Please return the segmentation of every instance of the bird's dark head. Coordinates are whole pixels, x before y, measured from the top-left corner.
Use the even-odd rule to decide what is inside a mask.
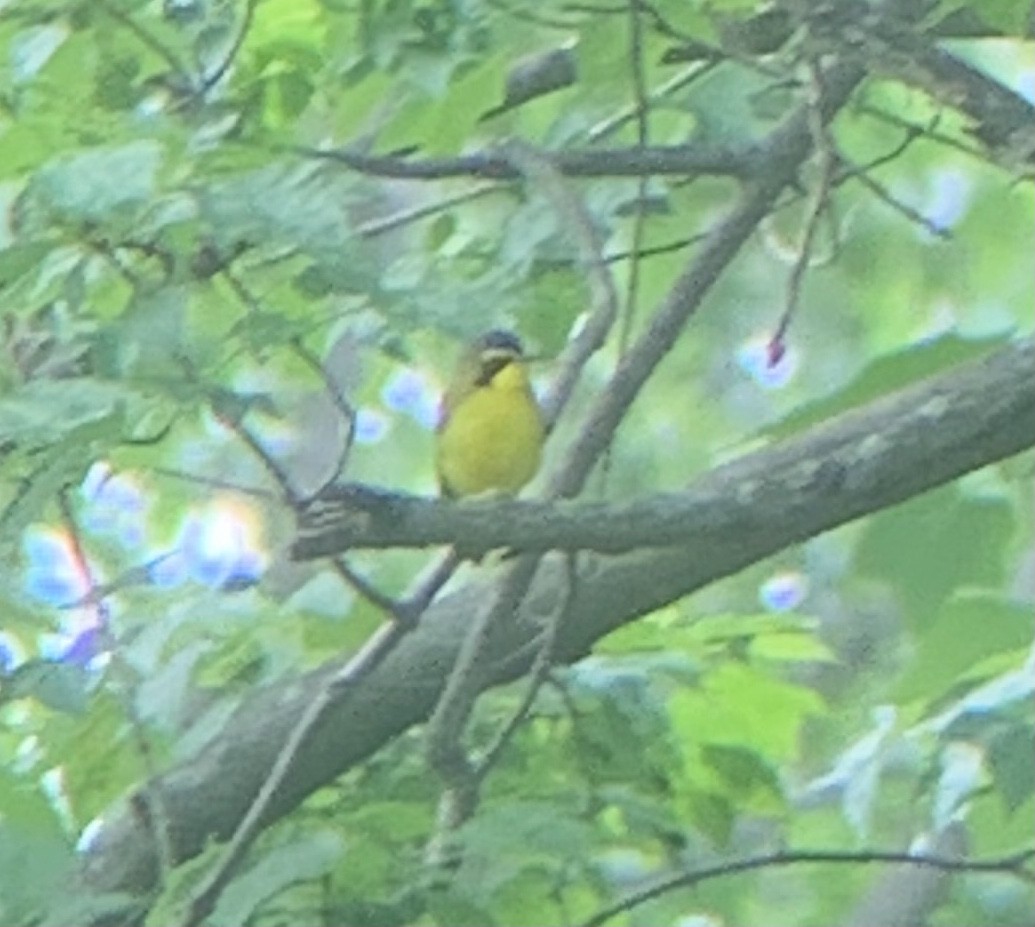
[[[512,332],[501,329],[492,329],[480,336],[475,343],[480,353],[493,352],[505,353],[515,357],[523,357],[523,346],[521,340]]]
[[[514,333],[500,329],[493,329],[483,334],[475,341],[473,348],[477,355],[479,369],[477,384],[481,386],[488,385],[499,372],[512,363],[520,360],[524,357],[523,344]]]

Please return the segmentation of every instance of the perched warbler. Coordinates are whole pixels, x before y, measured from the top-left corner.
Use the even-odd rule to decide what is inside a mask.
[[[540,409],[529,383],[522,344],[515,334],[501,330],[490,330],[468,346],[459,359],[443,398],[437,434],[436,468],[442,493],[450,497],[462,497],[492,491],[514,494],[534,476],[539,466],[545,431]]]

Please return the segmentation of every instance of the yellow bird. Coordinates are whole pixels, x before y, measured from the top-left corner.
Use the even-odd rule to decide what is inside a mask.
[[[462,497],[493,491],[511,494],[521,489],[535,474],[539,467],[545,432],[540,408],[530,386],[521,342],[513,333],[492,329],[474,341],[461,355],[443,399],[437,437],[436,469],[442,493],[450,497]]]

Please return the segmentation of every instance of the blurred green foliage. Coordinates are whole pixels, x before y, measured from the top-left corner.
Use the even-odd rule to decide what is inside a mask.
[[[657,2],[640,10],[642,102],[636,96],[628,11],[623,5],[424,0],[179,0],[27,0],[0,6],[0,322],[0,534],[3,608],[0,695],[0,922],[13,925],[84,922],[127,899],[78,897],[68,884],[83,828],[157,769],[195,755],[254,688],[360,646],[382,616],[316,567],[289,567],[276,553],[292,527],[266,470],[229,427],[245,420],[303,494],[335,475],[346,428],[309,356],[371,426],[347,458],[347,477],[432,493],[429,424],[387,398],[400,371],[418,372],[429,395],[442,380],[458,341],[491,326],[515,327],[538,354],[558,353],[590,298],[570,226],[542,190],[463,174],[429,181],[386,179],[313,152],[332,145],[386,164],[473,154],[515,135],[552,150],[633,146],[639,104],[650,144],[740,144],[756,139],[804,99],[801,30],[759,59],[749,54],[755,2]],[[1035,773],[1031,759],[1032,503],[1030,454],[809,541],[617,632],[545,690],[487,783],[482,808],[461,833],[469,851],[448,885],[431,884],[421,862],[437,802],[416,734],[403,736],[265,833],[215,911],[212,924],[572,924],[674,865],[712,862],[784,846],[898,848],[951,812],[967,822],[977,857],[1030,845]],[[1032,331],[1032,189],[974,149],[963,118],[901,82],[869,77],[830,129],[841,154],[860,166],[894,153],[867,174],[883,193],[849,179],[836,187],[786,340],[787,384],[770,389],[742,363],[745,346],[766,344],[778,327],[808,197],[791,191],[722,277],[619,431],[606,490],[612,499],[679,486],[754,442],[779,439]],[[58,499],[99,460],[141,479],[149,501],[146,544],[133,550],[86,536],[94,578],[109,580],[169,548],[188,514],[214,496],[244,499],[258,519],[269,570],[245,592],[128,583],[111,600],[118,655],[89,671],[58,663],[40,642],[68,627],[69,611],[42,605],[25,594],[25,527],[63,524]],[[589,212],[635,336],[735,194],[728,178],[606,177],[570,181]],[[614,923],[827,924],[843,920],[873,874],[868,867],[758,871],[664,895]],[[979,16],[1000,38],[955,43],[1007,85],[1031,86],[1035,63],[1022,37],[1029,3],[938,3],[921,30],[955,10]],[[1021,924],[1032,906],[1031,886],[974,877],[957,879],[935,922]],[[574,56],[576,82],[510,109],[501,106],[512,68],[560,48]],[[407,587],[423,554],[356,554],[352,564],[390,594]],[[616,337],[591,363],[549,453],[565,443],[565,425],[605,383],[619,354]],[[147,923],[168,923],[213,851],[173,872]],[[803,598],[793,613],[759,612],[759,586],[778,570],[799,578]],[[518,686],[482,698],[473,735],[487,743],[522,697]],[[734,33],[749,44],[709,63],[687,59],[691,41],[715,52]],[[950,749],[976,748],[979,765],[968,780]],[[83,519],[89,503],[71,493],[70,512]]]

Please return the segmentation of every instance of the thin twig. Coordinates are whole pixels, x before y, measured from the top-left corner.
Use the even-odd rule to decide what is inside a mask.
[[[604,389],[599,391],[563,461],[553,475],[550,487],[553,496],[566,498],[578,494],[614,432],[657,365],[670,350],[711,287],[761,221],[768,214],[812,146],[807,131],[814,107],[798,110],[767,136],[755,150],[765,155],[767,168],[748,185],[726,217],[710,233],[707,239],[670,288],[669,292]],[[832,118],[864,76],[863,69],[840,65],[830,70],[817,114],[824,120]]]
[[[886,164],[896,161],[919,139],[923,137],[922,127],[909,127],[905,132],[902,140],[886,153],[873,158],[869,161],[859,165],[852,164],[839,151],[839,158],[842,164],[843,171],[839,174],[838,183],[842,180],[846,173],[850,174],[856,172],[871,172]],[[936,115],[931,119],[930,128],[934,127],[940,120],[940,116]]]
[[[552,429],[564,408],[587,361],[604,343],[618,315],[618,300],[610,270],[602,258],[602,243],[586,207],[565,182],[549,156],[524,144],[512,143],[506,147],[506,156],[522,174],[526,181],[549,199],[578,245],[579,260],[589,277],[590,305],[587,321],[569,343],[559,361],[553,381],[542,405],[548,428]]]
[[[871,104],[860,104],[856,109],[859,113],[905,130],[929,141],[949,147],[987,164],[994,162],[980,148],[968,144],[955,137],[934,130],[933,126],[926,127],[910,121],[898,115],[884,110]]]
[[[332,570],[349,586],[356,592],[376,607],[396,619],[400,618],[400,604],[376,588],[367,580],[352,569],[342,557],[333,557],[330,562]]]
[[[606,265],[615,264],[634,259],[643,259],[670,254],[689,248],[708,237],[706,232],[692,235],[649,247],[641,247],[638,253],[631,250],[616,251],[603,255],[601,260]],[[536,259],[540,266],[555,268],[569,268],[578,261],[569,257],[565,258],[559,257],[543,256]],[[467,251],[457,257],[484,261],[492,258],[490,251]]]
[[[213,910],[220,894],[229,882],[258,834],[265,813],[277,791],[284,782],[306,740],[329,708],[349,695],[356,685],[379,665],[413,626],[394,621],[383,625],[370,637],[359,651],[348,659],[307,705],[278,754],[267,776],[222,854],[219,863],[206,873],[194,890],[182,927],[199,927]]]
[[[143,43],[165,61],[184,86],[194,86],[194,79],[190,72],[176,56],[161,42],[136,21],[133,17],[113,3],[108,0],[95,0],[95,4],[109,16],[123,25]]]
[[[644,149],[649,143],[649,106],[644,69],[642,23],[640,15],[640,0],[629,0],[629,66],[634,97],[637,146]],[[631,250],[634,256],[629,267],[629,277],[624,305],[620,318],[618,337],[618,353],[621,358],[627,350],[634,320],[639,284],[639,262],[635,256],[639,253],[645,232],[645,213],[644,208],[647,189],[647,175],[641,175],[637,178],[636,209],[633,221],[632,245]]]
[[[577,576],[577,555],[572,552],[565,557],[567,579],[562,600],[547,622],[534,660],[528,674],[529,678],[522,698],[509,720],[499,731],[496,738],[476,762],[474,771],[477,778],[483,780],[496,763],[528,715],[537,695],[552,669],[558,637],[570,613],[576,590]]]
[[[205,94],[217,84],[228,71],[241,49],[251,26],[258,0],[245,0],[245,10],[240,26],[231,45],[223,59],[208,75],[202,77],[196,95],[200,96]]]
[[[429,763],[445,784],[440,801],[440,824],[428,849],[428,857],[435,861],[448,834],[473,813],[478,801],[479,775],[462,744],[463,732],[485,679],[484,656],[490,644],[492,632],[498,622],[515,615],[537,569],[539,555],[520,556],[498,584],[495,596],[478,616],[464,640],[452,670],[427,727],[425,746]],[[580,257],[587,267],[592,295],[592,310],[586,325],[568,346],[559,372],[543,405],[548,428],[555,424],[588,358],[602,345],[617,316],[617,300],[610,272],[602,260],[600,240],[584,207],[564,183],[548,155],[513,141],[505,147],[505,156],[530,184],[550,199],[579,244]]]
[[[86,243],[92,250],[101,255],[126,282],[132,290],[138,290],[141,283],[139,276],[123,259],[107,239],[99,239],[87,238]]]
[[[372,671],[416,624],[420,613],[387,597],[349,568],[342,558],[335,558],[331,564],[340,577],[391,619],[369,638],[360,650],[348,659],[308,705],[279,752],[269,772],[216,864],[209,870],[191,895],[182,924],[186,927],[198,927],[209,915],[260,831],[263,817],[271,801],[291,770],[300,751],[329,707],[349,695],[358,682]],[[240,419],[234,419],[214,410],[214,414],[253,452],[278,485],[285,501],[296,509],[301,501],[287,474]],[[251,298],[245,289],[238,289],[239,294]],[[235,283],[235,276],[228,274],[228,279]]]
[[[433,562],[431,566],[423,576],[418,578],[413,591],[408,594],[400,604],[400,608],[406,613],[413,616],[421,615],[429,606],[437,594],[451,578],[463,560],[454,547],[449,548],[437,562]]]
[[[498,182],[487,182],[472,187],[467,190],[448,196],[434,202],[423,204],[368,221],[357,226],[356,231],[361,237],[371,238],[397,229],[491,194],[506,191],[508,186]]]
[[[535,11],[534,6],[512,4],[503,0],[487,0],[487,5],[495,8],[508,15],[520,21],[527,22],[547,28],[567,31],[577,27],[579,23],[575,20],[563,20],[551,18]]]
[[[758,869],[814,863],[859,865],[864,864],[908,864],[955,873],[975,872],[1008,874],[1030,883],[1035,883],[1035,874],[1029,872],[1023,867],[1035,858],[1035,848],[1027,848],[1006,856],[985,860],[965,860],[949,857],[903,852],[868,850],[853,851],[815,850],[782,851],[685,871],[660,881],[649,887],[630,894],[620,901],[603,909],[581,924],[580,927],[598,927],[617,915],[623,913],[674,890],[693,886],[709,880]]]
[[[477,806],[480,784],[477,768],[463,746],[463,734],[475,702],[485,685],[488,675],[485,657],[489,651],[494,627],[506,617],[515,620],[520,606],[538,566],[540,556],[533,554],[519,557],[497,584],[494,595],[479,612],[461,645],[454,664],[426,728],[425,753],[429,764],[443,782],[443,791],[439,801],[439,817],[435,832],[426,849],[426,857],[430,865],[441,865],[445,860],[445,849],[450,835],[473,814]]]
[[[152,745],[135,701],[135,689],[138,679],[131,667],[126,663],[110,626],[110,615],[107,602],[99,598],[90,604],[95,612],[96,625],[103,648],[111,655],[112,665],[121,677],[124,688],[121,692],[121,701],[146,777],[139,794],[147,811],[148,829],[154,841],[160,870],[160,884],[164,884],[174,865],[174,856],[168,824],[169,819],[157,786],[158,768]],[[71,554],[78,573],[85,578],[90,592],[97,588],[67,492],[64,488],[58,494],[58,505],[70,539]]]
[[[817,232],[823,216],[828,207],[838,158],[834,144],[823,122],[819,109],[823,94],[822,77],[818,64],[810,63],[810,79],[809,124],[816,153],[819,177],[806,213],[804,226],[795,261],[792,267],[787,283],[784,309],[770,341],[774,351],[782,349],[791,322],[799,304],[805,271],[810,265]]]
[[[105,599],[125,589],[135,586],[150,586],[154,584],[153,571],[158,565],[174,556],[175,551],[168,551],[145,562],[125,569],[110,582],[102,584],[92,584],[88,592],[77,600],[63,603],[57,607],[64,609],[72,609],[96,605]]]
[[[280,497],[270,490],[263,487],[244,486],[233,481],[188,472],[161,466],[153,466],[148,469],[154,474],[211,488],[231,491],[244,495],[269,501],[276,501]]]
[[[620,363],[628,349],[636,313],[640,274],[640,263],[637,256],[642,246],[646,226],[645,205],[647,190],[647,175],[637,177],[635,214],[632,221],[632,237],[631,250],[633,255],[629,267],[625,299],[620,311],[618,321],[618,345],[616,363]],[[643,61],[643,32],[639,0],[629,0],[628,10],[629,26],[629,66],[633,91],[637,146],[645,149],[649,140],[649,107]],[[610,475],[614,445],[612,440],[604,452],[601,468],[602,491]]]
[[[330,375],[326,368],[304,344],[300,337],[294,337],[290,343],[293,350],[321,379],[327,392],[346,425],[346,435],[333,472],[336,476],[344,472],[354,444],[357,414],[355,409],[339,385]]]
[[[234,293],[249,312],[257,314],[263,310],[258,298],[247,286],[244,282],[231,268],[228,264],[224,264],[218,271],[230,285]]]
[[[299,753],[328,709],[348,698],[362,680],[374,671],[416,625],[425,607],[416,608],[410,602],[396,603],[384,596],[351,571],[339,557],[331,562],[336,571],[376,606],[384,609],[392,618],[371,635],[357,652],[348,658],[307,705],[280,750],[268,774],[225,849],[218,864],[206,874],[193,894],[183,923],[184,927],[198,927],[213,909],[221,893],[231,879],[260,830],[263,817],[277,791],[285,781]]]
[[[693,235],[654,246],[646,247],[641,246],[635,251],[631,249],[625,251],[613,252],[604,256],[603,260],[605,264],[616,263],[627,260],[641,261],[642,259],[674,253],[693,246],[706,238],[708,233],[698,233]]]
[[[498,584],[493,596],[480,611],[464,639],[452,671],[428,724],[426,750],[433,767],[439,767],[439,758],[448,757],[460,737],[485,675],[484,656],[488,649],[494,622],[501,613],[514,618],[524,594],[540,559],[539,555],[524,555],[515,560]]]
[[[697,62],[657,86],[649,95],[649,101],[654,102],[662,100],[707,75],[715,66],[714,60],[705,62]],[[637,117],[637,109],[635,103],[623,108],[613,115],[593,126],[586,133],[587,140],[591,143],[596,143],[617,131]]]
[[[902,215],[911,222],[919,226],[932,236],[945,240],[949,240],[953,237],[951,230],[939,225],[924,215],[918,210],[894,196],[891,192],[878,181],[863,170],[851,170],[845,174],[845,179],[855,180],[861,184],[881,201]]]
[[[278,789],[282,786],[310,735],[329,708],[349,697],[359,683],[371,673],[415,626],[413,621],[392,620],[382,625],[365,643],[361,649],[347,660],[307,705],[280,750],[267,776],[222,854],[218,863],[200,881],[194,891],[182,924],[186,927],[198,927],[208,916],[257,836],[262,825],[262,819]]]
[[[455,555],[449,554],[417,583],[415,590],[403,601],[396,601],[380,592],[338,557],[331,561],[332,568],[346,583],[390,618],[364,644],[358,652],[348,658],[309,703],[279,751],[271,768],[218,861],[200,882],[192,894],[183,922],[184,927],[197,927],[207,918],[260,831],[265,813],[290,772],[300,751],[327,710],[349,696],[361,680],[371,673],[415,626],[428,605],[459,563]],[[215,414],[252,451],[276,482],[286,502],[297,509],[301,501],[288,475],[241,420],[223,415],[216,409]],[[328,379],[317,359],[297,341],[293,346],[297,354],[323,376],[327,387],[343,415],[351,414],[351,405]],[[259,305],[234,274],[224,272],[240,297],[256,309]]]
[[[213,413],[217,420],[234,433],[253,453],[280,488],[284,500],[294,507],[298,504],[299,500],[286,471],[268,451],[264,448],[261,442],[240,419],[235,418],[226,414],[213,405]]]

